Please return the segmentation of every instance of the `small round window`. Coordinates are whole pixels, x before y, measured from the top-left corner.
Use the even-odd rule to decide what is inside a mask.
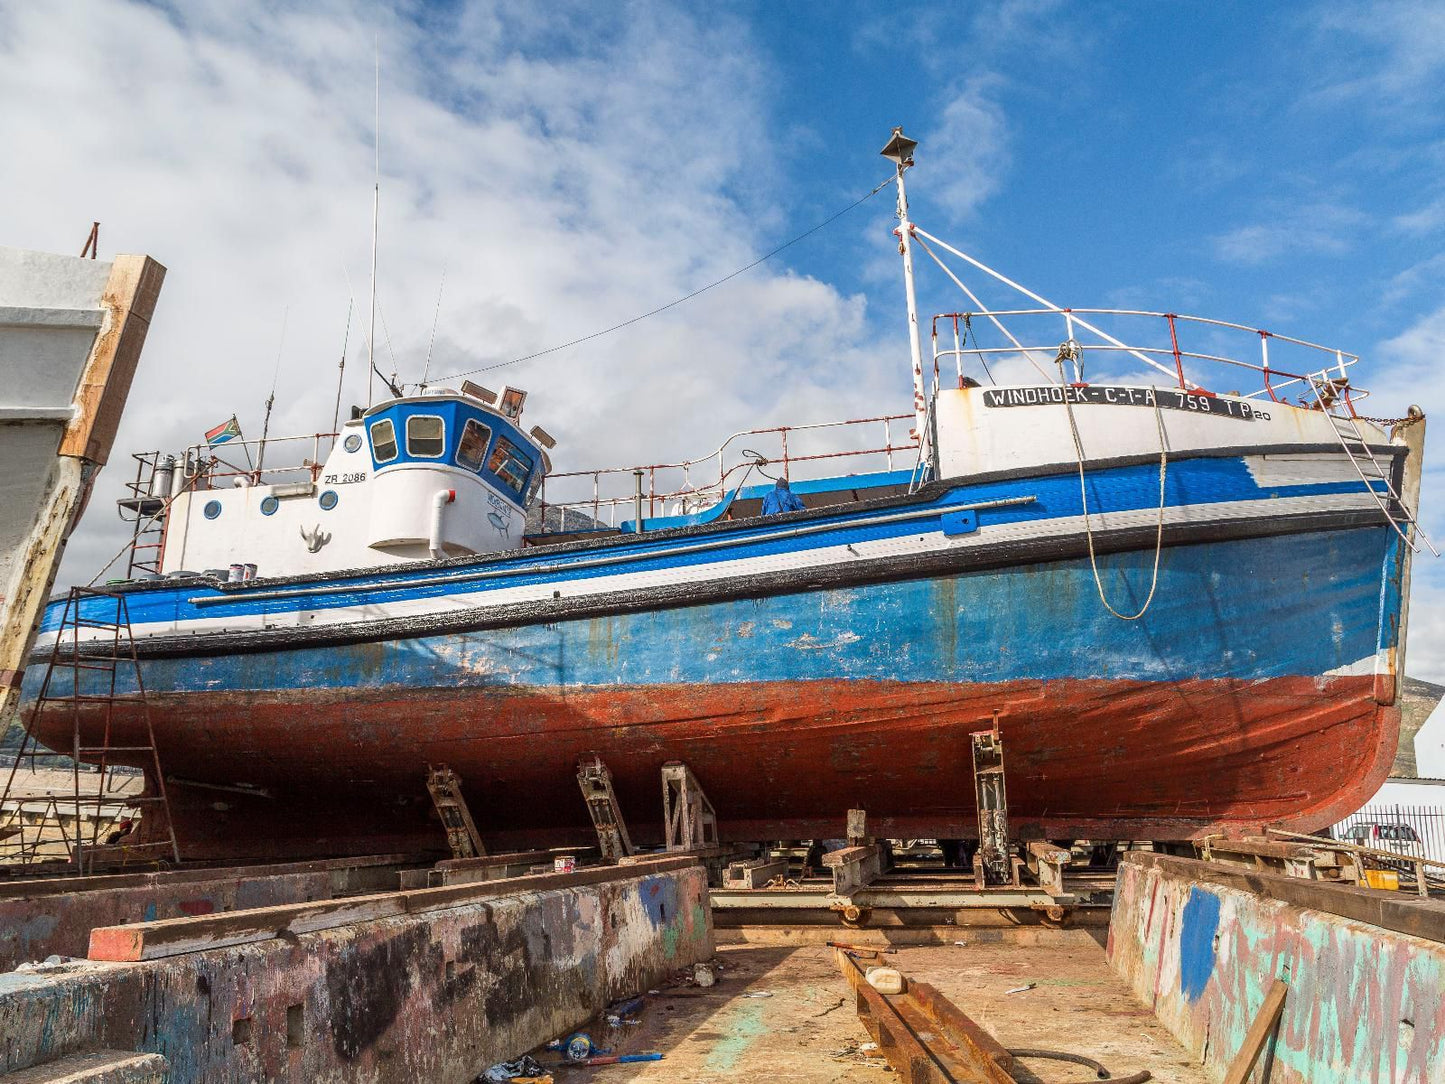
[[[204,506],[203,511],[204,516],[209,520],[214,520],[221,514],[222,508],[221,503],[217,500],[209,500]]]
[[[328,511],[334,509],[338,503],[339,497],[337,493],[333,490],[327,490],[322,493],[319,498],[319,503],[321,508]]]
[[[260,510],[263,515],[269,516],[274,514],[279,508],[279,500],[274,496],[269,495],[260,502]]]
[[[361,434],[353,433],[346,436],[343,443],[344,449],[350,453],[354,453],[360,449],[362,442]]]

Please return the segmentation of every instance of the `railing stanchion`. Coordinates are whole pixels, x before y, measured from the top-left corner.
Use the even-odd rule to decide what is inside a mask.
[[[1180,390],[1187,391],[1187,387],[1182,362],[1182,358],[1178,342],[1176,327],[1176,314],[1170,313],[1164,315],[1168,323],[1172,350],[1176,366]]]

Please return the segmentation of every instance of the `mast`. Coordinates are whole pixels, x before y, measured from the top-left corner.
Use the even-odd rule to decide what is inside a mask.
[[[379,211],[379,35],[375,55],[375,102],[374,125],[374,189],[371,258],[370,315],[367,345],[368,353],[368,407],[372,404],[374,377],[375,371],[374,352],[376,312],[377,272],[377,246]]]
[[[905,170],[914,164],[913,155],[917,142],[904,135],[901,127],[895,127],[889,141],[880,153],[896,164],[897,212],[899,227],[894,232],[900,238],[899,251],[903,261],[913,383],[916,435],[923,442],[927,407],[914,280],[912,253],[912,224],[909,215],[904,176]]]

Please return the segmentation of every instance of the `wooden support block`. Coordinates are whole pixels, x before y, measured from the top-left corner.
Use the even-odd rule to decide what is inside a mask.
[[[883,862],[883,849],[877,845],[848,847],[823,854],[822,864],[833,870],[833,893],[840,896],[850,895],[867,885],[881,874]]]
[[[1224,1078],[1224,1084],[1244,1084],[1258,1060],[1270,1036],[1275,1032],[1288,991],[1288,985],[1282,979],[1276,979],[1266,995],[1262,1006]]]
[[[1064,891],[1063,880],[1064,872],[1071,860],[1071,854],[1068,850],[1057,847],[1045,841],[1035,841],[1028,842],[1026,851],[1028,868],[1045,891],[1055,896],[1062,895]]]

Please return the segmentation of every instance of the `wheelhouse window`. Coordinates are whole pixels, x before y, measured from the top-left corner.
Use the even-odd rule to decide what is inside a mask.
[[[470,471],[480,471],[486,456],[486,450],[491,436],[490,429],[475,419],[468,419],[464,426],[456,457],[458,465]]]
[[[390,461],[397,458],[398,450],[393,422],[389,418],[372,423],[369,429],[372,447],[373,457],[378,464]]]
[[[532,465],[532,459],[524,454],[518,446],[504,436],[499,436],[488,463],[488,469],[516,496],[520,498],[524,491]]]
[[[441,458],[445,453],[445,428],[443,419],[439,416],[423,415],[413,415],[407,418],[406,427],[406,437],[407,451],[410,456],[420,458]]]

